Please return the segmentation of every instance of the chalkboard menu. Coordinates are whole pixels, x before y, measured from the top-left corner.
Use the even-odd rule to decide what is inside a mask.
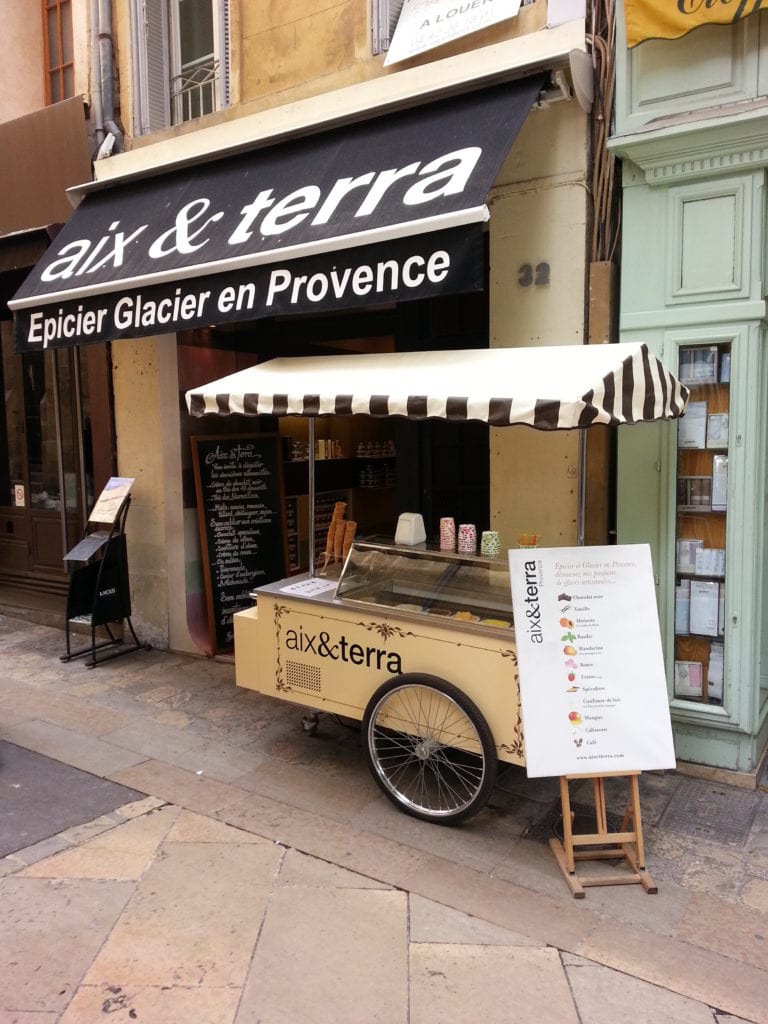
[[[253,604],[248,594],[252,589],[287,576],[287,555],[283,521],[283,489],[279,439],[277,435],[227,436],[191,438],[211,644],[214,651],[231,649],[233,645],[232,614]]]

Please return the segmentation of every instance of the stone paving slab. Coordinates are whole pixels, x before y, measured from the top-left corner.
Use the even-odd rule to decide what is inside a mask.
[[[563,961],[574,998],[577,1005],[581,1024],[714,1024],[714,1016],[710,1007],[647,982],[636,979],[576,956],[564,954]]]
[[[154,860],[139,882],[132,899],[84,978],[85,985],[157,987],[167,986],[219,988],[242,985],[283,852],[271,844],[173,843],[165,845],[162,857]]]
[[[508,861],[517,841],[514,831],[506,827],[506,822],[486,809],[459,828],[438,827],[401,813],[377,788],[371,794],[378,797],[367,802],[353,821],[358,829],[400,842],[415,849],[447,858],[476,870],[490,872]]]
[[[238,780],[269,761],[269,756],[264,752],[246,749],[230,742],[222,741],[210,741],[195,734],[193,743],[186,749],[176,752],[169,758],[163,758],[176,767],[202,774],[219,782],[239,784]],[[162,713],[155,720],[164,725]],[[177,727],[177,722],[173,720],[169,723]]]
[[[26,687],[16,687],[17,693],[12,697],[8,693],[4,699],[13,702],[14,709],[24,711],[31,717],[91,736],[98,737],[130,723],[134,717],[121,711],[105,708],[69,695]]]
[[[219,811],[217,816],[231,824],[262,835],[313,856],[396,886],[404,886],[417,868],[428,861],[428,855],[381,837],[376,837],[354,829],[347,824],[328,819],[277,801],[255,795],[251,795]]]
[[[196,739],[185,730],[157,722],[156,720],[135,719],[101,736],[104,740],[116,746],[153,759],[162,760],[168,763],[170,759],[182,754],[195,744]]]
[[[179,808],[168,805],[129,821],[121,827],[112,829],[71,849],[26,868],[18,877],[37,877],[78,879],[138,880],[150,866],[180,812]]]
[[[768,971],[716,954],[692,944],[663,937],[632,926],[605,922],[596,928],[573,950],[591,960],[728,1012],[759,1024],[768,1024]]]
[[[235,1024],[285,1024],[290,1021],[323,1024],[358,1021],[373,1024],[406,1024],[408,1008],[407,894],[395,891],[281,888],[271,899]]]
[[[411,947],[411,995],[410,1024],[434,1024],[437,1020],[460,1024],[481,1021],[485,1024],[508,1024],[512,1020],[534,1020],[539,1024],[579,1024],[579,1018],[570,991],[567,978],[557,950],[545,948],[442,944],[427,944]]]
[[[196,773],[176,768],[158,760],[152,759],[111,774],[113,781],[129,786],[203,814],[212,814],[242,798],[246,793],[242,790]]]
[[[172,825],[166,837],[166,842],[219,843],[251,843],[262,844],[270,842],[261,837],[225,824],[215,819],[182,809]]]
[[[63,881],[12,877],[0,880],[0,934],[2,938],[2,955],[0,959],[0,1004],[6,1012],[14,1010],[60,1012],[66,1007],[105,939],[118,919],[133,890],[132,883],[83,880]]]
[[[118,771],[146,760],[145,756],[118,747],[94,737],[41,720],[28,720],[17,725],[7,727],[0,724],[0,736],[7,741],[44,755],[91,774],[105,778]]]
[[[440,903],[411,894],[409,899],[410,913],[410,943],[433,943],[466,944],[488,946],[541,946],[542,944],[533,939],[505,928],[499,927],[483,920],[455,910]]]
[[[57,1012],[47,1012],[7,1011],[0,1009],[0,1024],[58,1024],[59,1016]]]
[[[697,894],[692,897],[681,920],[677,933],[680,939],[768,972],[768,921],[766,914],[752,908]],[[766,977],[766,1003],[768,1003],[768,973]]]
[[[236,987],[215,988],[211,986],[192,988],[127,985],[123,986],[105,985],[82,985],[57,1024],[93,1024],[97,1021],[107,1021],[111,1024],[133,1024],[137,1021],[150,1024],[232,1024],[240,997],[240,989]],[[17,1024],[29,1024],[23,1017]]]
[[[278,761],[269,761],[250,773],[237,779],[238,787],[290,804],[295,807],[339,821],[351,821],[359,811],[372,801],[378,798],[379,791],[370,775],[350,778],[349,775],[338,778],[329,778],[327,774],[301,765],[288,764]]]
[[[278,880],[280,885],[344,889],[349,888],[384,889],[389,891],[392,887],[380,881],[335,865],[292,849],[286,849]]]
[[[589,908],[586,902],[556,900],[494,877],[487,876],[433,856],[406,879],[405,887],[411,891],[502,927],[521,932],[529,937],[561,949],[574,950],[603,919]]]

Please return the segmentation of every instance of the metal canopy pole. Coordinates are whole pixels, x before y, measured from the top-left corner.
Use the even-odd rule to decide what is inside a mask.
[[[578,469],[577,530],[577,546],[584,546],[586,542],[585,534],[586,530],[586,447],[587,443],[586,428],[582,427],[579,429],[578,450]]]
[[[309,575],[311,579],[315,574],[315,419],[311,415],[308,420],[309,424],[308,483],[308,490],[309,510],[308,514],[309,528],[308,546],[309,568]]]

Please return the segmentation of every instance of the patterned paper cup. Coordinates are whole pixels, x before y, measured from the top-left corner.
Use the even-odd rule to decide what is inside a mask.
[[[466,554],[475,554],[477,550],[477,532],[474,524],[460,524],[458,528],[458,552]]]
[[[482,531],[480,549],[482,555],[489,558],[498,558],[501,553],[501,545],[500,536],[497,531]]]
[[[456,529],[454,519],[450,517],[444,517],[440,519],[440,550],[456,551]]]

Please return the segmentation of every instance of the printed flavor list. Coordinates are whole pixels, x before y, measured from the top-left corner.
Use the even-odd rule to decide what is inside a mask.
[[[605,595],[600,594],[569,592],[574,589],[569,582],[568,589],[558,594],[556,611],[552,614],[559,614],[556,632],[562,630],[561,637],[564,692],[567,696],[569,728],[574,746],[579,750],[598,746],[598,734],[606,734],[609,729],[604,717],[607,709],[620,703],[620,696],[608,695],[601,667],[603,648],[600,638],[599,607]],[[555,584],[564,584],[555,571]]]
[[[527,770],[530,777],[552,775],[674,767],[675,763],[650,551],[646,544],[610,547],[518,550],[509,552],[513,602],[515,617]]]

